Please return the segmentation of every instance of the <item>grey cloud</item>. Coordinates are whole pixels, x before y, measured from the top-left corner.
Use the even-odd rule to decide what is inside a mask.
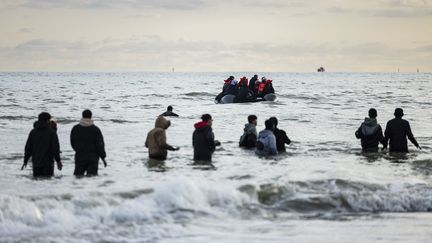
[[[29,28],[22,28],[17,31],[20,33],[25,33],[23,34],[33,33],[33,30]]]
[[[124,8],[132,8],[136,9],[143,8],[154,8],[169,9],[188,10],[202,8],[210,4],[211,4],[212,0],[184,0],[180,1],[174,0],[125,0],[121,1],[115,0],[24,0],[19,3],[13,4],[17,7],[33,8],[44,9],[56,8],[77,9],[101,9]]]
[[[156,36],[146,36],[142,37],[135,37],[125,40],[107,40],[92,43],[80,42],[66,42],[43,40],[32,40],[13,47],[6,47],[0,48],[0,71],[13,71],[17,69],[25,71],[41,70],[46,71],[90,71],[137,70],[152,71],[167,70],[166,67],[187,67],[192,70],[199,71],[216,71],[220,69],[243,70],[257,70],[262,65],[279,68],[292,67],[300,60],[304,61],[306,65],[324,60],[341,60],[342,64],[349,63],[354,68],[359,62],[363,64],[373,63],[389,65],[404,60],[411,62],[416,61],[418,56],[425,58],[432,55],[432,45],[409,48],[400,48],[390,47],[382,43],[366,43],[355,45],[344,43],[324,43],[320,44],[308,43],[295,43],[283,45],[274,45],[266,43],[248,43],[229,45],[216,41],[202,42],[181,40],[171,41],[163,40]]]

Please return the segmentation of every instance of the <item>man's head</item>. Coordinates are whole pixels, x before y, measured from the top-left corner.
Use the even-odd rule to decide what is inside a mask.
[[[257,123],[257,116],[253,115],[249,115],[248,118],[248,122],[255,125],[256,127]]]
[[[51,115],[49,113],[45,112],[41,112],[38,116],[38,122],[45,123],[49,123],[50,119],[51,119]]]
[[[269,119],[273,124],[275,128],[276,128],[278,124],[278,121],[276,117],[272,117]]]
[[[212,122],[213,120],[210,114],[203,114],[201,117],[201,118],[203,122],[207,122],[209,126],[212,126]]]
[[[376,118],[377,116],[377,110],[373,108],[369,109],[369,110],[368,114],[370,118]]]
[[[265,121],[265,124],[266,130],[270,130],[272,131],[274,130],[274,126],[273,122],[269,119]]]
[[[83,111],[82,114],[82,118],[84,118],[91,119],[92,117],[92,112],[89,110],[87,109]]]
[[[173,107],[171,105],[167,107],[167,111],[172,111],[173,109]]]
[[[404,116],[404,113],[402,108],[396,108],[394,114],[394,115],[396,118],[400,118]]]

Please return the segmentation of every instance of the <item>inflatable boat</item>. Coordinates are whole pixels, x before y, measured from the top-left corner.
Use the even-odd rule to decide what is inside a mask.
[[[218,103],[217,99],[215,99],[215,103],[217,104],[221,104],[238,103],[249,103],[267,101],[275,101],[277,98],[276,94],[275,94],[271,93],[273,94],[268,94],[266,95],[262,98],[259,97],[259,98],[252,99],[241,102],[235,102],[235,95],[227,95],[223,96],[221,100]]]

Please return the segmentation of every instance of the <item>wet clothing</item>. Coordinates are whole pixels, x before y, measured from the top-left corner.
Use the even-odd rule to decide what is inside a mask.
[[[236,95],[235,102],[237,103],[241,103],[247,101],[249,96],[249,89],[245,86],[243,86],[238,90],[238,94]]]
[[[268,82],[265,87],[263,94],[263,96],[269,94],[274,94],[275,92],[275,91],[271,82]]]
[[[256,83],[258,80],[258,78],[256,77],[252,77],[249,82],[249,90],[255,94],[256,92]]]
[[[40,177],[38,176],[48,177],[53,176],[54,172],[54,160],[61,163],[60,154],[60,147],[58,137],[55,131],[49,127],[48,123],[39,122],[35,123],[35,127],[30,133],[27,140],[25,147],[24,164],[27,164],[30,158],[32,158],[33,172],[33,177]]]
[[[194,160],[200,160],[211,161],[212,155],[212,154],[215,150],[216,145],[215,144],[214,135],[212,129],[208,124],[207,122],[201,121],[203,122],[199,122],[194,125],[195,129],[193,133],[193,138],[192,136],[194,151]]]
[[[167,157],[167,150],[175,150],[175,148],[170,145],[166,143],[166,129],[170,126],[170,122],[163,117],[164,116],[159,116],[155,122],[155,128],[148,132],[146,140],[145,145],[148,149],[150,158],[160,160],[165,160]]]
[[[237,95],[238,93],[238,88],[237,84],[235,84],[234,82],[226,88],[224,92],[224,95]]]
[[[79,123],[73,127],[71,133],[70,137],[71,145],[75,152],[75,168],[74,175],[83,175],[86,171],[88,175],[97,175],[99,158],[105,159],[106,155],[104,145],[104,139],[102,134],[99,128],[93,124],[93,120],[86,118],[82,118]]]
[[[265,130],[261,131],[258,136],[256,150],[255,148],[255,153],[260,156],[278,155],[277,149],[276,142],[276,138],[274,134],[271,130]]]
[[[285,131],[277,128],[275,128],[275,130],[273,132],[275,136],[276,140],[276,144],[278,152],[284,152],[286,151],[285,144],[287,144],[287,145],[291,143],[291,141],[288,137]]]
[[[255,148],[257,137],[257,132],[256,127],[255,125],[251,123],[246,123],[245,126],[243,135],[240,137],[239,146],[242,147],[251,148]]]
[[[365,118],[364,122],[360,126],[355,133],[355,136],[359,139],[361,139],[361,143],[362,149],[365,152],[378,152],[378,146],[380,142],[385,148],[387,145],[387,143],[383,135],[382,129],[375,118]]]
[[[396,118],[389,121],[386,126],[385,133],[385,138],[387,142],[389,139],[389,147],[390,145],[389,152],[408,152],[407,137],[416,147],[420,147],[417,142],[412,133],[409,122],[401,118]]]
[[[167,111],[163,113],[159,116],[173,116],[178,117],[179,115],[171,111]]]

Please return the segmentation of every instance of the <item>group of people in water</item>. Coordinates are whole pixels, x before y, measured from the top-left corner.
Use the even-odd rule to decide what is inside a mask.
[[[28,137],[25,147],[24,161],[21,169],[23,170],[27,165],[30,157],[32,160],[33,177],[51,177],[54,173],[54,160],[56,161],[58,170],[62,170],[63,165],[61,161],[59,140],[57,134],[57,124],[52,119],[51,115],[47,112],[43,112],[38,115],[38,120],[33,124],[33,128]],[[104,139],[101,131],[94,123],[92,119],[92,113],[89,109],[82,112],[82,117],[79,123],[73,127],[70,136],[70,142],[72,147],[75,152],[75,166],[74,175],[79,177],[84,175],[91,176],[98,174],[99,158],[103,161],[105,167],[107,166]]]
[[[59,170],[63,167],[60,156],[60,148],[56,123],[51,119],[51,115],[45,111],[39,114],[38,119],[28,137],[25,147],[24,163],[21,169],[26,167],[30,158],[32,159],[33,177],[51,177],[54,173],[54,160]],[[407,137],[417,148],[421,149],[412,132],[408,121],[401,119],[404,115],[402,108],[395,109],[394,118],[387,123],[384,133],[376,118],[377,114],[376,109],[370,108],[368,116],[354,134],[360,139],[363,152],[378,152],[380,142],[385,150],[389,144],[389,152],[408,152]],[[75,166],[74,175],[79,177],[85,175],[90,176],[97,175],[100,158],[106,167],[104,141],[101,130],[93,123],[91,110],[83,110],[80,122],[72,128],[70,139],[71,145],[75,153]],[[285,145],[292,143],[285,131],[278,128],[278,120],[275,116],[264,121],[265,129],[258,133],[256,128],[258,119],[256,115],[249,115],[241,136],[239,140],[239,146],[250,149],[254,149],[255,154],[259,156],[270,156],[285,152]],[[166,117],[178,116],[173,110],[172,106],[168,106],[167,111],[157,117],[154,128],[148,132],[145,145],[148,149],[150,159],[162,161],[167,159],[168,150],[177,152],[180,148],[167,144],[166,130],[170,127],[171,123]],[[213,119],[210,114],[203,114],[200,121],[194,124],[194,130],[192,140],[194,153],[193,157],[195,161],[210,163],[216,147],[222,145],[215,137],[212,129]]]
[[[275,93],[273,86],[273,81],[263,76],[260,81],[256,73],[249,81],[244,75],[238,82],[233,75],[225,80],[223,85],[222,92],[217,95],[215,99],[218,103],[226,95],[231,95],[235,96],[234,102],[237,103],[250,102],[255,100],[258,98],[262,98],[266,95]]]
[[[402,108],[396,108],[394,112],[395,118],[387,122],[387,124],[384,133],[381,127],[378,123],[376,119],[378,115],[376,109],[371,108],[368,113],[369,117],[366,117],[364,121],[355,133],[356,138],[361,139],[362,152],[378,152],[379,148],[379,142],[383,145],[382,149],[385,150],[389,144],[389,152],[400,152],[404,153],[408,152],[408,147],[407,138],[419,149],[421,149],[412,132],[409,122],[403,119],[404,113]]]

